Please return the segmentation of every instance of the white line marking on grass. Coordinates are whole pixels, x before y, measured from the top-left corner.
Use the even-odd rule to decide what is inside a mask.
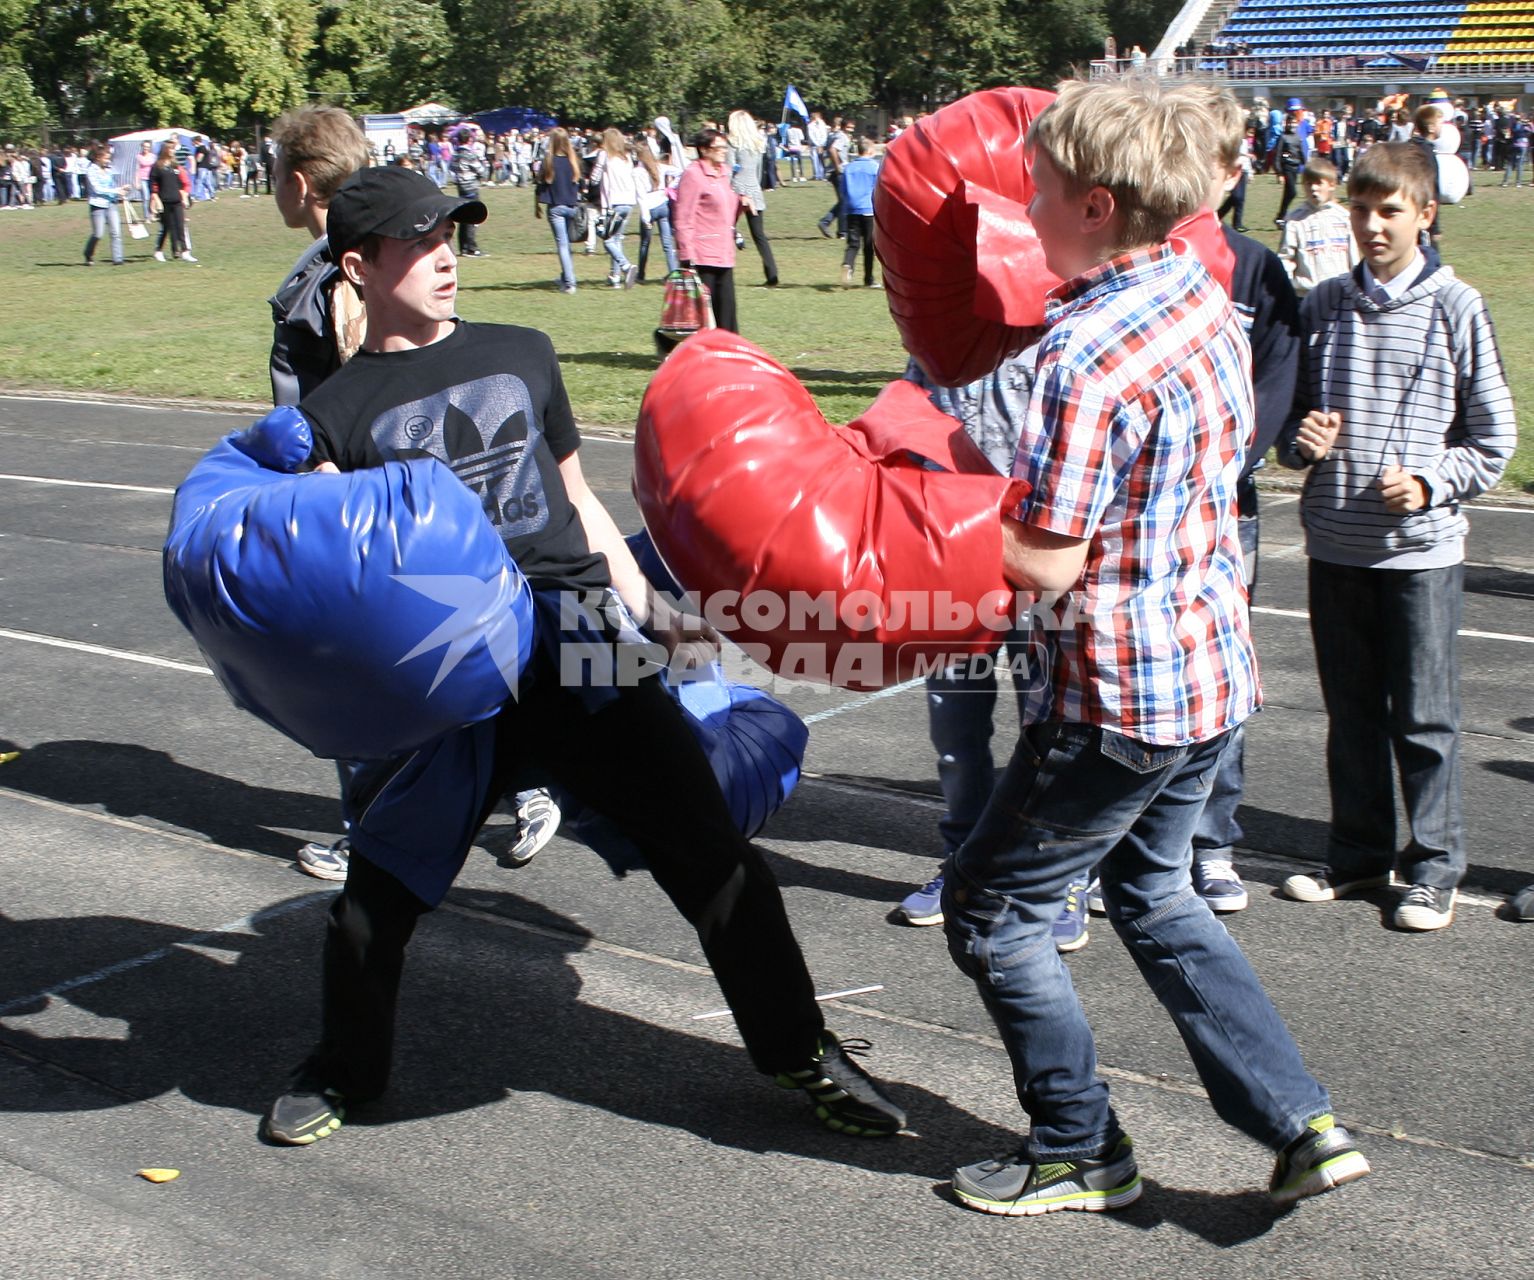
[[[149,655],[39,634],[0,628],[0,639],[7,639],[76,651],[206,676],[213,674],[207,667]]]
[[[9,473],[0,473],[0,480],[47,485],[121,491],[167,496],[174,496],[175,489],[170,488],[131,485],[116,483],[82,481]]]

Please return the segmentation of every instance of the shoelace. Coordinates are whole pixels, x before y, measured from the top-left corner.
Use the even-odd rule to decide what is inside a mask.
[[[925,884],[920,891],[923,894],[930,894],[941,889],[944,879],[944,873],[940,872]]]
[[[1412,885],[1404,896],[1402,902],[1402,906],[1423,906],[1437,910],[1437,891],[1428,885]]]
[[[873,1047],[871,1041],[863,1038],[840,1039],[840,1048],[846,1055],[859,1057],[868,1055]]]
[[[1234,881],[1238,879],[1234,869],[1232,859],[1202,859],[1199,864],[1202,875],[1207,880],[1215,880]]]

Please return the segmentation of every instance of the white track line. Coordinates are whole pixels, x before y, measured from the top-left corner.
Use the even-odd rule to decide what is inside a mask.
[[[1457,634],[1463,638],[1483,639],[1528,644],[1534,644],[1534,636],[1492,632],[1469,629],[1461,629]],[[1250,613],[1304,620],[1308,620],[1310,616],[1308,611],[1252,606]]]
[[[888,698],[923,685],[925,681],[921,678],[915,678],[858,698],[848,703],[803,717],[803,723],[807,726],[838,716],[849,711],[857,710],[876,701]]]
[[[217,940],[232,933],[249,932],[256,925],[330,900],[334,894],[321,891],[250,914],[211,930],[195,934],[153,951],[108,965],[89,973],[63,981],[41,991],[0,1004],[0,1018],[15,1016],[18,1011],[48,999],[144,966],[172,956],[184,947],[216,944]]]
[[[76,651],[206,676],[213,674],[207,667],[145,654],[33,633],[0,628],[0,639],[7,639]]]
[[[168,496],[174,496],[175,490],[171,488],[132,485],[116,483],[82,481],[8,473],[0,473],[0,481],[10,481],[45,485],[123,491]]]

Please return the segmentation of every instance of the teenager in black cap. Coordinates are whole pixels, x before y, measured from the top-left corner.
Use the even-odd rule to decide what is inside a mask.
[[[332,255],[365,302],[368,327],[359,353],[299,405],[314,428],[316,466],[349,471],[422,455],[445,461],[475,491],[539,600],[540,635],[515,701],[490,722],[454,731],[406,759],[363,765],[346,778],[343,804],[352,822],[349,876],[331,911],[325,953],[322,1039],[267,1114],[263,1131],[278,1144],[307,1144],[336,1131],[347,1108],[376,1097],[388,1082],[397,994],[406,946],[419,917],[439,903],[459,870],[479,822],[506,788],[553,780],[617,825],[640,849],[656,881],[696,930],[755,1066],[786,1087],[807,1090],[825,1126],[862,1137],[893,1134],[905,1117],[827,1030],[775,879],[761,856],[736,830],[707,758],[656,674],[672,655],[710,657],[718,642],[707,625],[676,612],[651,592],[613,522],[582,476],[577,432],[551,342],[532,328],[472,324],[456,317],[455,222],[483,222],[484,204],[444,195],[419,172],[390,167],[363,170],[342,185],[330,202],[328,232]],[[565,640],[607,652],[611,670],[648,674],[598,685],[596,661],[579,663],[579,683],[561,681],[560,648]],[[561,608],[575,593],[594,603],[578,612],[579,638]]]

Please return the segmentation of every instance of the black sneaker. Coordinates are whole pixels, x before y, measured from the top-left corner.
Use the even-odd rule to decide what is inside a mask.
[[[1424,884],[1412,884],[1404,895],[1394,914],[1394,922],[1397,928],[1412,931],[1431,931],[1444,928],[1452,921],[1457,891]]]
[[[1270,1182],[1269,1197],[1279,1205],[1290,1205],[1302,1198],[1318,1195],[1369,1174],[1370,1166],[1345,1129],[1335,1124],[1333,1117],[1327,1114],[1310,1121],[1303,1133],[1279,1153]]]
[[[342,1096],[338,1091],[319,1084],[306,1068],[299,1068],[289,1091],[274,1101],[263,1120],[262,1129],[264,1136],[272,1142],[284,1145],[308,1145],[331,1135],[341,1127],[345,1115]]]
[[[987,1160],[954,1171],[952,1189],[959,1203],[982,1212],[1008,1216],[1030,1216],[1064,1210],[1097,1212],[1121,1208],[1138,1199],[1143,1188],[1130,1139],[1126,1134],[1108,1155],[1097,1158],[1060,1159],[1036,1164],[1023,1152]]]
[[[866,1040],[839,1041],[833,1032],[822,1031],[817,1054],[811,1063],[802,1069],[777,1074],[775,1082],[783,1088],[802,1089],[812,1097],[816,1117],[829,1129],[852,1136],[879,1137],[894,1135],[905,1126],[905,1113],[884,1095],[875,1081],[848,1054],[865,1054],[871,1046]]]

